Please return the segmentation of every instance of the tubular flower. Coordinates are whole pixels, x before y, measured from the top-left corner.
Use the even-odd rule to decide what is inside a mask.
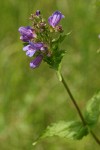
[[[30,45],[25,46],[23,47],[23,51],[26,51],[26,55],[30,57],[31,57],[35,54],[36,50],[37,49],[35,49]]]
[[[35,68],[39,67],[39,66],[41,63],[43,59],[43,56],[42,55],[38,55],[35,59],[30,62],[30,67],[34,69]]]
[[[29,45],[23,47],[23,51],[26,51],[26,55],[30,57],[31,57],[37,52],[35,51],[43,50],[44,49],[43,45],[44,47],[43,43],[36,43],[30,42]]]
[[[20,27],[18,31],[19,31],[21,35],[20,38],[21,40],[25,42],[29,42],[32,38],[36,37],[36,35],[34,31],[30,26],[25,26],[27,27]]]
[[[41,42],[36,43],[30,42],[30,44],[34,49],[39,50],[42,48],[43,48],[44,44]]]
[[[58,11],[56,11],[52,14],[53,15],[49,17],[48,20],[49,23],[53,28],[57,26],[62,18],[64,18],[64,14],[63,16],[62,13]]]

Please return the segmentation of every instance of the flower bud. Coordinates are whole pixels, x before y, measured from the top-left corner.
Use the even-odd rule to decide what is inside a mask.
[[[48,20],[49,23],[53,28],[57,26],[62,18],[64,18],[64,14],[63,16],[62,13],[58,11],[57,11],[53,13],[52,16],[49,17]]]
[[[35,68],[39,67],[39,66],[41,63],[43,59],[43,56],[42,55],[38,55],[35,59],[30,62],[30,67],[34,69]]]
[[[38,11],[37,9],[36,14],[36,16],[39,16],[41,14],[39,9]]]

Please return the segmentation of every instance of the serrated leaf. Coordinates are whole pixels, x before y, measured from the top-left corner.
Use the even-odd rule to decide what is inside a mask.
[[[58,44],[62,42],[63,42],[67,35],[67,34],[62,35],[62,33],[57,39],[53,39],[52,42],[52,44],[56,44],[57,43]]]
[[[88,125],[92,126],[96,124],[98,120],[100,113],[100,91],[99,93],[93,96],[89,101],[86,107],[85,114],[85,119]]]
[[[85,135],[87,134],[87,128],[83,126],[84,125],[80,122],[74,121],[67,122],[61,121],[58,123],[56,123],[51,126],[48,127],[46,131],[43,135],[42,138],[47,137],[53,136],[57,136],[66,138],[71,139],[80,139]]]
[[[59,42],[59,43],[63,42],[67,35],[68,34],[63,34],[65,35],[60,35],[59,40],[58,38]]]
[[[65,53],[67,52],[64,50],[55,49],[54,51],[54,48],[51,56],[52,57],[44,57],[44,61],[48,63],[49,64],[51,68],[56,69],[54,70],[58,71],[61,65],[61,62]]]
[[[88,128],[81,123],[82,122],[74,121],[66,122],[64,121],[60,121],[60,122],[52,124],[52,126],[47,127],[46,131],[45,131],[41,137],[40,137],[38,141],[41,139],[43,139],[49,137],[57,136],[63,138],[77,140],[81,139],[88,134]]]

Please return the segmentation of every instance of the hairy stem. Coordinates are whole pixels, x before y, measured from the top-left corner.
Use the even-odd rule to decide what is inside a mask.
[[[70,90],[67,84],[64,79],[64,78],[61,73],[61,76],[62,80],[61,81],[69,95],[77,111],[84,126],[88,125],[87,124],[84,118],[78,105]],[[90,131],[91,134],[97,143],[100,145],[100,141],[93,132],[94,131]]]

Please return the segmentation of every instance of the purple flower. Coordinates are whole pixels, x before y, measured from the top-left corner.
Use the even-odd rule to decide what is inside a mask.
[[[30,45],[28,45],[22,48],[24,49],[22,50],[26,51],[26,55],[30,57],[31,57],[35,54],[36,50],[37,49],[35,49]]]
[[[18,30],[20,33],[21,34],[20,39],[25,42],[29,42],[32,38],[36,37],[36,34],[35,34],[33,29],[29,26],[25,26],[27,27],[20,27]]]
[[[38,55],[35,59],[30,62],[30,67],[34,69],[35,68],[39,67],[39,66],[41,63],[43,59],[43,56],[42,55]]]
[[[37,10],[36,12],[36,16],[39,16],[40,14],[40,10]]]
[[[36,43],[31,42],[29,43],[34,49],[38,50],[42,50],[40,49],[44,47],[44,44],[40,42]]]
[[[32,57],[35,53],[36,51],[41,50],[41,51],[46,50],[43,43],[36,43],[30,42],[29,45],[23,47],[23,50],[26,51],[26,55],[30,57]]]
[[[53,15],[49,17],[48,20],[49,23],[53,28],[58,25],[61,19],[64,18],[64,14],[63,16],[62,13],[58,11],[56,11],[52,14]]]

